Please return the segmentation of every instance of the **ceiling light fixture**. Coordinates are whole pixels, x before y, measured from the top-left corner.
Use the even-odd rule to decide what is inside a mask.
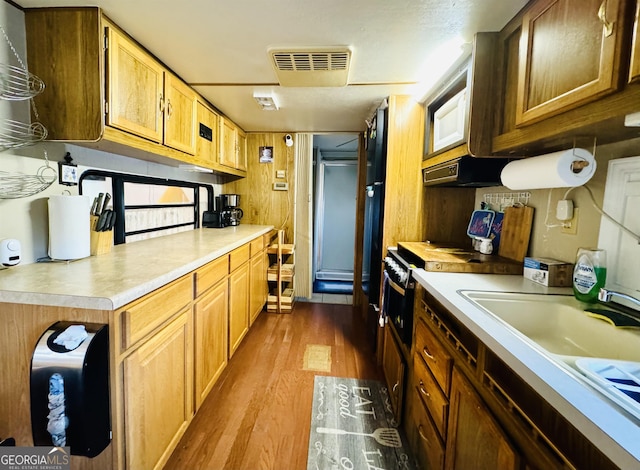
[[[274,111],[279,109],[278,105],[274,98],[274,96],[270,94],[266,94],[254,93],[253,97],[261,108],[262,110],[269,111]]]

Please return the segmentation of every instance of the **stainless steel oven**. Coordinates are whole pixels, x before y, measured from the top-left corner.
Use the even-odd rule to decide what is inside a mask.
[[[415,290],[415,282],[411,277],[412,264],[399,255],[396,248],[389,247],[384,260],[382,306],[382,315],[392,322],[401,340],[410,348],[412,337],[414,292]]]

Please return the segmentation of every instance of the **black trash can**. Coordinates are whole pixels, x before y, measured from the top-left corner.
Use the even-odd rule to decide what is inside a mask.
[[[70,447],[71,454],[94,457],[107,447],[111,439],[109,397],[108,326],[104,324],[84,323],[61,321],[50,326],[41,336],[34,350],[31,366],[31,417],[34,446],[47,446]],[[66,338],[65,344],[58,344],[61,340]]]

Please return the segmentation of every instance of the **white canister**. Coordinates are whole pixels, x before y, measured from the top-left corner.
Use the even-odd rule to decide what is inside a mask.
[[[50,258],[57,260],[73,260],[90,256],[90,208],[91,200],[89,196],[54,195],[49,197],[48,203],[49,217],[49,246],[48,253]]]

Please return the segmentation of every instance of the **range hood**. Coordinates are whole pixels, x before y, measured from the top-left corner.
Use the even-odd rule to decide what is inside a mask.
[[[463,156],[448,161],[431,166],[427,166],[422,169],[423,185],[428,186],[457,187],[483,187],[498,186],[502,185],[500,178],[500,174],[503,168],[510,160],[506,158],[479,158],[468,156]],[[427,159],[424,163],[428,163]]]

